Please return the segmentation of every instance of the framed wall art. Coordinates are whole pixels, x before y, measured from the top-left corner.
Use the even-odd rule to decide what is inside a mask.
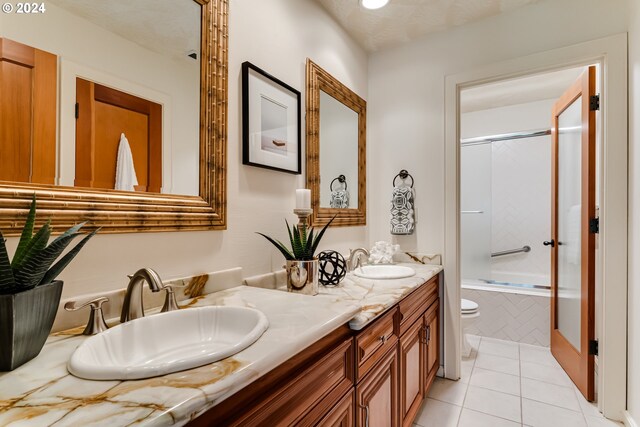
[[[252,64],[245,61],[242,65],[243,131],[243,164],[276,170],[294,174],[301,174],[301,93],[297,90]]]

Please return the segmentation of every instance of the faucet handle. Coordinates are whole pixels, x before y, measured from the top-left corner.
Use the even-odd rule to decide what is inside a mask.
[[[174,290],[172,285],[163,285],[162,289],[166,290],[166,294],[165,301],[161,310],[161,312],[167,312],[181,309],[177,302]]]
[[[107,330],[108,326],[105,321],[102,306],[104,303],[109,301],[109,299],[105,297],[99,297],[79,305],[77,301],[70,301],[64,304],[64,310],[71,312],[79,310],[85,307],[90,306],[91,309],[88,323],[82,334],[85,335],[95,335]]]

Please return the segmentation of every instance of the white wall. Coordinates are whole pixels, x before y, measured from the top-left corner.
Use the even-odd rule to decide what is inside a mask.
[[[638,263],[640,259],[640,5],[638,1],[632,0],[631,5],[629,36],[629,124],[630,128],[629,177],[629,234],[630,238],[628,258],[629,287],[628,300],[628,396],[627,401],[629,413],[638,425],[640,421],[640,315],[637,311],[640,307],[640,267]]]
[[[284,259],[268,242],[253,232],[260,231],[286,239],[284,217],[294,222],[295,189],[305,187],[304,174],[299,176],[242,165],[241,140],[241,62],[248,60],[303,92],[305,87],[305,59],[309,57],[361,96],[367,100],[367,58],[365,52],[353,42],[319,5],[310,0],[272,0],[268,2],[249,0],[233,0],[230,6],[228,183],[228,230],[207,232],[148,233],[117,235],[97,235],[60,277],[66,281],[62,297],[122,288],[127,284],[126,275],[143,266],[155,268],[164,280],[173,278],[234,267],[243,267],[246,277],[282,268]],[[367,227],[331,228],[325,235],[322,246],[345,252],[350,248],[364,245],[367,241]],[[9,241],[11,253],[15,247],[17,238]]]
[[[491,189],[490,193],[491,253],[530,245],[531,252],[495,258],[485,261],[491,264],[491,277],[477,277],[496,280],[549,285],[550,278],[549,249],[541,244],[548,239],[551,233],[550,214],[551,136],[530,138],[495,142],[490,145]],[[531,130],[550,129],[551,108],[556,99],[546,100],[470,112],[461,115],[461,134],[463,138],[468,138]],[[465,203],[465,194],[463,188],[467,182],[463,168],[461,180],[461,210],[470,209]],[[476,147],[467,146],[461,148],[461,155],[463,159],[467,151]],[[464,255],[467,242],[463,233],[461,247]],[[471,217],[465,214],[461,219],[463,225]],[[475,177],[471,176],[469,185],[474,185]],[[471,162],[484,160],[472,156]]]
[[[543,0],[536,3],[490,18],[440,33],[433,34],[419,41],[373,54],[369,62],[368,148],[376,174],[369,177],[370,191],[370,232],[372,241],[390,239],[387,207],[391,189],[391,179],[401,169],[407,169],[416,179],[417,226],[414,236],[398,237],[397,241],[408,249],[442,253],[444,249],[444,106],[445,76],[485,65],[627,31],[627,18],[624,7],[612,7],[610,0]]]
[[[164,105],[163,130],[163,192],[175,194],[196,195],[198,191],[199,121],[199,64],[187,58],[180,60],[158,54],[67,11],[48,2],[46,14],[30,15],[0,14],[0,36],[44,50],[58,56],[60,60],[59,79],[59,134],[60,146],[58,178],[61,184],[72,186],[75,175],[75,75],[160,103]]]

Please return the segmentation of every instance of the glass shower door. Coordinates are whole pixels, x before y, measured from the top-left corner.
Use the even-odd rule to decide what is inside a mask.
[[[590,353],[590,342],[594,339],[595,257],[595,237],[590,231],[589,222],[595,215],[595,113],[592,109],[590,101],[595,92],[595,66],[590,68],[567,90],[554,106],[552,116],[552,240],[543,243],[551,248],[551,285],[552,289],[551,312],[551,352],[588,401],[594,399],[594,355]]]

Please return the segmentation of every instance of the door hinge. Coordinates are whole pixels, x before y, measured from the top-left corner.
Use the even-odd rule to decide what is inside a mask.
[[[594,95],[590,97],[590,111],[596,111],[600,110],[600,95]]]
[[[599,232],[599,218],[593,218],[589,220],[589,229],[590,233],[594,234],[598,234]]]
[[[599,349],[598,340],[590,340],[589,343],[589,350],[588,348],[589,355],[599,356],[598,355]]]
[[[78,119],[79,117],[79,103],[75,103],[75,118]]]

